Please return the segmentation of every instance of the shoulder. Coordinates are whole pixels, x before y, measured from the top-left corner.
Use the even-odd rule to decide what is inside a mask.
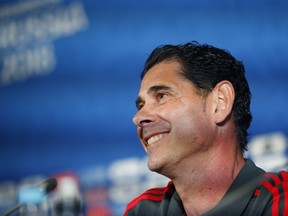
[[[142,211],[148,213],[147,209],[149,209],[149,213],[151,216],[151,213],[158,211],[160,206],[160,203],[166,199],[172,198],[171,197],[175,191],[175,189],[174,185],[171,180],[167,185],[166,187],[153,188],[146,191],[128,203],[128,204],[125,211],[124,216],[133,215],[139,214],[140,215]]]
[[[263,179],[259,182],[258,186],[254,192],[254,205],[253,210],[260,213],[256,215],[282,215],[284,211],[288,209],[288,174],[286,171],[282,171],[278,173],[265,173]]]
[[[266,173],[264,174],[264,178],[260,181],[259,185],[258,190],[262,190],[264,189],[271,193],[275,194],[276,193],[288,193],[288,172],[284,171],[282,171],[278,173]],[[257,189],[256,192],[257,194]]]

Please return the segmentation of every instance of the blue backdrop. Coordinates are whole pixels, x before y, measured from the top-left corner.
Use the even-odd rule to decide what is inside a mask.
[[[228,50],[240,60],[244,62],[253,97],[252,102],[253,122],[249,131],[251,139],[256,136],[279,132],[284,140],[285,152],[288,129],[287,109],[288,105],[288,76],[287,72],[288,64],[287,54],[288,50],[288,2],[284,0],[256,0],[252,1],[210,0],[195,1],[187,0],[151,0],[141,1],[123,0],[97,1],[79,0],[45,0],[41,1],[29,0],[15,1],[1,0],[0,6],[0,180],[20,178],[38,173],[48,174],[63,170],[79,170],[97,164],[107,165],[116,160],[132,157],[141,157],[145,155],[136,136],[136,129],[131,120],[136,111],[135,102],[140,82],[140,73],[144,63],[150,52],[158,45],[170,43],[177,44],[195,40],[201,43],[208,43]]]

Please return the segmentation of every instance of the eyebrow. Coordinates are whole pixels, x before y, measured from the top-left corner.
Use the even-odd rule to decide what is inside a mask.
[[[151,86],[148,90],[148,94],[152,94],[150,93],[155,92],[162,90],[171,90],[171,87],[164,85],[154,85],[156,86]]]
[[[153,85],[155,86],[151,86],[148,90],[147,93],[149,94],[163,90],[167,90],[171,91],[172,89],[171,87],[164,85]],[[136,106],[139,110],[139,105],[144,102],[143,98],[140,96],[138,96],[135,103],[136,103]]]

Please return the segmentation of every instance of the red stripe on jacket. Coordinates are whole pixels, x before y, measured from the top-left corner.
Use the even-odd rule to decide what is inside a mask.
[[[175,190],[172,181],[170,181],[166,187],[160,188],[156,188],[150,189],[146,191],[145,192],[134,199],[127,205],[126,212],[125,210],[124,216],[128,215],[129,210],[130,210],[136,206],[137,206],[138,203],[143,200],[149,200],[153,201],[160,202],[163,200],[164,194],[168,194],[167,193],[172,195],[173,194]]]

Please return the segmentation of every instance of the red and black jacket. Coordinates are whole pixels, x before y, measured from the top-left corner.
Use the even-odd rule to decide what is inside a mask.
[[[202,216],[288,216],[288,173],[284,171],[277,173],[268,173],[256,166],[251,160],[247,160],[245,164],[232,184],[225,195],[215,207]],[[131,201],[127,206],[124,216],[180,216],[185,214],[185,210],[172,182],[169,182],[167,186],[163,188],[156,188],[148,190]]]

